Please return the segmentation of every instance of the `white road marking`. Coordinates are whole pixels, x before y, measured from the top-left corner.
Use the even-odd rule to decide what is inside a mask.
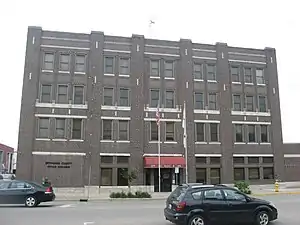
[[[64,208],[68,208],[73,206],[71,205],[62,205],[58,207]]]
[[[83,225],[95,224],[94,223],[96,222],[84,222]]]

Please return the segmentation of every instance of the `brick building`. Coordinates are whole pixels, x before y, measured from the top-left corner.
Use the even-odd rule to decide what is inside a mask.
[[[121,186],[127,184],[120,172],[133,167],[139,171],[136,185],[148,185],[157,189],[158,183],[158,130],[156,125],[155,116],[158,104],[161,117],[161,143],[162,187],[163,191],[170,191],[171,185],[184,181],[184,167],[188,167],[190,182],[227,183],[243,179],[256,183],[272,182],[275,176],[285,180],[294,180],[300,178],[297,172],[300,156],[300,145],[283,145],[276,56],[275,49],[271,48],[259,49],[232,47],[224,43],[212,45],[194,43],[190,40],[180,38],[179,42],[148,39],[141,35],[133,35],[129,37],[108,36],[101,32],[93,32],[87,34],[47,31],[39,27],[29,27],[28,31],[18,149],[17,176],[26,179],[41,180],[43,176],[49,177],[56,186],[82,186],[87,184],[105,186]],[[183,143],[183,130],[181,125],[184,100],[186,104],[188,165],[185,165]]]
[[[14,150],[13,148],[6,145],[0,143],[0,173],[7,172],[12,172],[13,168],[13,156]]]

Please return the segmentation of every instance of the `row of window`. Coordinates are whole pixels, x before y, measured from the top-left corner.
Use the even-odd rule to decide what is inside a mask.
[[[254,69],[250,67],[244,67],[244,68],[237,66],[232,66],[230,71],[231,73],[231,81],[234,83],[240,83],[242,82],[241,75],[243,74],[244,79],[243,79],[245,84],[254,84],[255,80],[257,85],[263,85],[266,83],[265,80],[264,69],[260,68],[255,68],[255,74],[254,71],[253,73]]]
[[[257,143],[259,142],[264,143],[268,143],[269,141],[269,133],[268,126],[266,125],[250,125],[236,124],[234,125],[235,141],[237,143]]]
[[[273,164],[274,162],[274,158],[272,157],[233,157],[233,163],[234,165],[243,164]],[[213,164],[221,164],[221,157],[196,157],[196,164],[199,165],[204,164],[202,165]]]
[[[254,95],[246,94],[245,95],[239,94],[234,94],[232,98],[233,110],[236,111],[243,111],[243,110],[247,111],[252,112],[256,111],[256,107],[257,108],[259,112],[267,112],[267,97],[262,95],[259,95],[257,99],[257,101]]]

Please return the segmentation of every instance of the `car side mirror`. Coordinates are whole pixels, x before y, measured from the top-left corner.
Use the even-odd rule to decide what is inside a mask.
[[[246,201],[249,202],[251,202],[251,198],[250,197],[246,197]]]

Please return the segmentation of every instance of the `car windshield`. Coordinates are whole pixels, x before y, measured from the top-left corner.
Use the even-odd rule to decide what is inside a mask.
[[[188,187],[186,186],[179,186],[170,194],[169,198],[172,200],[180,201],[182,199],[186,192]]]

